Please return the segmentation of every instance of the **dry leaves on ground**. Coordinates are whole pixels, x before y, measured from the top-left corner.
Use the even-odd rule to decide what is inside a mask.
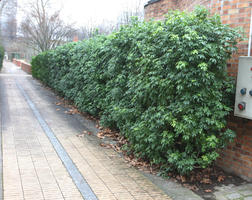
[[[78,114],[81,113],[75,108],[71,108],[73,109],[68,109],[70,110],[64,112],[67,114],[71,114],[69,115]]]
[[[55,104],[58,106],[63,104],[63,102],[56,102]]]
[[[207,178],[203,178],[200,182],[201,183],[208,184],[212,184],[212,183],[211,179]]]
[[[199,189],[196,185],[184,184],[183,185],[184,187],[189,189],[193,191],[198,191]]]
[[[77,137],[84,137],[86,135],[92,135],[92,132],[91,132],[84,130],[82,133],[77,135]]]
[[[223,182],[225,180],[225,176],[221,175],[219,175],[217,180],[219,181],[217,182]]]
[[[113,148],[113,145],[111,144],[100,143],[100,146],[106,148]]]

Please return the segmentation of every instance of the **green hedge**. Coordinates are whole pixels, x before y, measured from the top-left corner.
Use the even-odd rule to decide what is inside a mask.
[[[4,52],[5,54],[3,46],[0,45],[0,71],[1,69],[3,64],[4,56]]]
[[[128,150],[134,153],[137,157],[149,160],[152,164],[159,164],[164,170],[175,170],[182,174],[188,173],[196,167],[205,167],[212,163],[218,156],[217,149],[224,147],[226,143],[234,138],[235,134],[230,130],[226,128],[226,118],[233,106],[234,83],[226,72],[226,61],[236,49],[237,42],[240,38],[239,32],[221,23],[219,15],[210,17],[206,9],[198,8],[191,14],[177,11],[169,13],[164,21],[139,22],[135,20],[129,25],[124,26],[118,31],[106,36],[98,36],[85,41],[63,45],[54,50],[42,53],[32,60],[32,75],[57,91],[63,96],[73,101],[80,110],[100,117],[102,125],[118,129],[130,142]]]

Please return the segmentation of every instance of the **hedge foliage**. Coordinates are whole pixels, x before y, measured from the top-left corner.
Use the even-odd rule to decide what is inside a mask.
[[[0,45],[0,70],[1,70],[3,63],[4,57],[4,52],[5,54],[4,49],[4,47]]]
[[[120,30],[107,36],[97,36],[88,40],[64,45],[50,51],[42,53],[32,60],[32,70],[33,76],[39,79],[68,99],[72,100],[80,110],[100,117],[102,125],[118,129],[130,142],[128,149],[140,158],[147,159],[152,163],[161,165],[165,170],[175,170],[182,174],[188,173],[196,167],[205,167],[212,163],[218,156],[217,149],[224,147],[226,143],[234,138],[235,134],[230,130],[226,128],[226,117],[232,109],[232,102],[234,91],[234,84],[226,72],[226,61],[236,49],[237,42],[240,38],[239,31],[232,29],[228,26],[221,24],[220,17],[216,16],[209,17],[208,11],[203,8],[198,8],[191,13],[175,11],[169,13],[164,21],[140,22],[134,19],[130,25],[122,26]]]

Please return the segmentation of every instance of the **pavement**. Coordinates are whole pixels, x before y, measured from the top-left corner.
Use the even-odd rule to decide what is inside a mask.
[[[106,148],[100,146],[101,140],[96,137],[97,131],[95,122],[89,120],[78,114],[70,115],[65,113],[68,109],[58,104],[59,100],[54,93],[49,90],[44,88],[39,82],[10,62],[4,62],[4,66],[0,74],[0,162],[0,200],[79,200],[83,199],[88,200],[172,200],[199,200],[203,199],[191,191],[174,182],[157,177],[137,170],[126,162],[119,154],[112,149]],[[240,187],[233,186],[216,188],[216,199],[221,200],[231,199],[252,200],[252,184],[247,184]],[[80,136],[83,131],[91,132],[91,135],[85,134]]]
[[[226,186],[216,187],[215,188],[216,192],[214,193],[216,200],[252,200],[252,183],[248,183],[238,186],[236,186],[232,184]]]

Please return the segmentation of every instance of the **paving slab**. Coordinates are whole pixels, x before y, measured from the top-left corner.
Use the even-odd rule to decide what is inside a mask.
[[[14,199],[37,200],[41,199],[45,200],[60,199],[65,199],[66,195],[61,191],[65,188],[71,188],[71,198],[76,197],[79,199],[83,199],[64,166],[55,151],[52,145],[44,133],[44,132],[24,98],[18,89],[15,81],[21,78],[31,77],[29,76],[22,76],[26,74],[18,68],[14,67],[11,63],[5,63],[3,72],[0,76],[0,98],[1,123],[2,145],[3,153],[2,157],[3,161],[3,199],[8,200]],[[54,158],[53,162],[48,162],[51,157]],[[12,72],[11,76],[7,75]]]
[[[232,184],[225,186],[224,184],[221,188],[221,186],[215,188],[216,190],[216,192],[214,194],[216,198],[216,200],[248,200],[252,199],[252,184],[248,183],[247,184],[243,183],[245,184],[238,186],[236,186]]]

